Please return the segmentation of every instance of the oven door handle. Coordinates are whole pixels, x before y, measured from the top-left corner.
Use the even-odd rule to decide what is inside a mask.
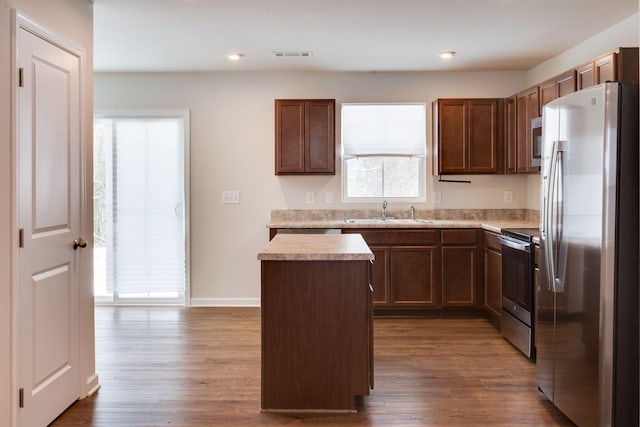
[[[520,251],[531,252],[531,243],[529,242],[522,241],[515,239],[509,238],[503,235],[498,235],[497,237],[501,244],[502,245]]]

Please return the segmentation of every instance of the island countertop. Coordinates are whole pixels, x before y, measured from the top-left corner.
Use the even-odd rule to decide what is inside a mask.
[[[258,260],[265,261],[351,261],[374,260],[374,255],[360,234],[277,234],[257,256]]]

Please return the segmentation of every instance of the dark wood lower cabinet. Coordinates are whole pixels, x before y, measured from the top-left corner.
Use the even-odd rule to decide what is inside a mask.
[[[266,410],[355,410],[357,396],[367,395],[373,385],[372,330],[371,293],[369,283],[371,262],[367,261],[261,261],[262,379],[262,408]]]
[[[375,260],[372,267],[372,283],[374,291],[373,294],[373,305],[388,305],[390,302],[390,295],[391,291],[390,286],[390,260],[391,248],[386,246],[380,246],[370,245],[371,250],[375,256]]]
[[[361,234],[375,255],[372,277],[374,292],[374,306],[376,315],[395,314],[399,315],[420,314],[472,309],[477,310],[483,308],[480,303],[484,290],[480,287],[483,282],[479,249],[481,230],[471,229],[344,229],[343,233],[357,233]]]
[[[442,247],[442,307],[476,307],[476,276],[477,272],[476,249],[475,247]]]
[[[501,316],[502,302],[502,261],[501,246],[497,238],[497,234],[485,230],[484,235],[484,309],[493,317],[499,320]]]
[[[395,306],[430,307],[438,307],[440,299],[437,290],[437,247],[405,246],[391,248],[391,304]]]
[[[441,231],[441,243],[442,301],[442,307],[477,307],[478,264],[478,253],[477,249],[478,233],[476,229],[446,229]]]

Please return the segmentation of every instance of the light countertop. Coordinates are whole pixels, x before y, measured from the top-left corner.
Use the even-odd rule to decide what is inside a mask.
[[[525,228],[538,227],[539,223],[534,221],[522,220],[500,219],[468,219],[460,220],[444,219],[442,220],[430,220],[430,222],[415,222],[411,221],[403,222],[375,222],[363,224],[361,223],[348,223],[344,220],[281,220],[271,221],[267,223],[267,228],[288,228],[293,229],[297,228],[301,229],[308,228],[325,229],[329,228],[343,229],[354,228],[358,229],[385,228],[391,229],[396,228],[435,228],[439,229],[446,228],[480,228],[493,232],[500,233],[502,228]]]
[[[346,261],[373,260],[375,257],[360,234],[277,234],[257,256],[258,260],[265,261]]]

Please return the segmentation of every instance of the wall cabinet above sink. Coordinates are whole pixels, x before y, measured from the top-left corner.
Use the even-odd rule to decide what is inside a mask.
[[[504,99],[439,99],[433,102],[433,175],[472,174],[504,174],[504,152],[503,119]]]

